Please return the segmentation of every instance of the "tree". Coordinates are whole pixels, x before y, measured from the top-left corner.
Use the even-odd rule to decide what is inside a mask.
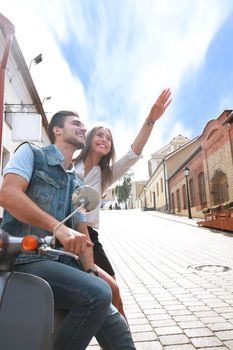
[[[118,202],[120,203],[124,202],[125,203],[125,207],[127,210],[127,201],[130,195],[131,189],[131,185],[132,181],[131,179],[133,175],[133,173],[127,173],[123,178],[123,180],[121,184],[116,186],[115,191],[117,198]]]

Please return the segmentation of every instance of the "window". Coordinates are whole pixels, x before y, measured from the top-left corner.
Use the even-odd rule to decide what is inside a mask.
[[[163,193],[163,178],[161,178],[160,181],[161,189],[161,193]]]
[[[183,204],[183,208],[184,210],[187,209],[187,197],[186,193],[187,195],[186,189],[186,185],[184,185],[186,184],[182,185],[182,192]]]
[[[179,188],[176,192],[177,205],[177,209],[179,213],[181,210],[180,194],[180,191]]]
[[[206,196],[205,182],[204,173],[200,173],[198,177],[199,193],[200,199],[200,203],[202,204],[206,204],[207,201]]]
[[[190,179],[189,183],[190,199],[190,205],[191,207],[195,206],[195,194],[194,183],[193,179]]]
[[[156,186],[157,184],[156,188],[157,186],[157,196],[159,196],[159,184],[157,182]]]
[[[171,213],[175,214],[175,195],[176,194],[172,193],[171,198]]]

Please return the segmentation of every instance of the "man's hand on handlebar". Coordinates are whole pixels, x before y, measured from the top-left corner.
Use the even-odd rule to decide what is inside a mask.
[[[88,240],[86,235],[67,227],[68,226],[62,225],[58,228],[57,228],[55,236],[63,246],[65,251],[78,255],[85,252],[87,248],[88,247],[93,247],[93,243],[89,240]]]

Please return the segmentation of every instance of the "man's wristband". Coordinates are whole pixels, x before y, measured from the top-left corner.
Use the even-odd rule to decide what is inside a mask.
[[[91,268],[87,270],[86,273],[93,273],[98,277],[99,276],[97,268]]]

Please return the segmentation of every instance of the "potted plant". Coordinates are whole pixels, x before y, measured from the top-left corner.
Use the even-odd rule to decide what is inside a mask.
[[[216,204],[218,205],[214,205],[210,207],[211,211],[216,212],[218,212],[222,210],[222,204]]]
[[[229,201],[225,201],[223,204],[223,208],[226,209],[233,207],[233,200],[227,200]]]
[[[202,211],[203,214],[206,214],[210,212],[210,208],[203,208]]]

